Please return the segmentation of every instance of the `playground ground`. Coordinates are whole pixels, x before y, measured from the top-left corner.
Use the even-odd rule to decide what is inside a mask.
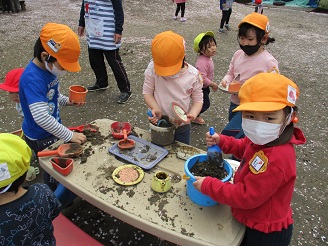
[[[326,93],[328,72],[327,68],[328,60],[327,31],[328,15],[311,12],[309,8],[282,7],[268,6],[263,11],[270,18],[271,36],[276,38],[276,42],[266,47],[278,60],[281,73],[295,81],[300,86],[301,94],[298,104],[300,111],[298,126],[303,129],[308,140],[306,145],[297,148],[297,161],[298,175],[292,204],[295,222],[292,245],[328,245],[327,186],[327,129],[327,98]],[[118,105],[115,100],[119,93],[109,68],[110,88],[102,92],[88,94],[86,107],[77,109],[70,107],[62,109],[61,113],[64,124],[68,126],[90,122],[98,118],[108,118],[120,121],[128,120],[135,126],[147,129],[146,109],[142,95],[143,73],[151,57],[150,44],[153,37],[158,33],[165,30],[173,30],[186,38],[186,60],[194,65],[196,57],[192,49],[194,38],[201,32],[212,30],[216,33],[218,52],[214,58],[215,66],[215,77],[218,83],[226,72],[232,55],[238,48],[236,37],[238,24],[244,16],[254,11],[254,6],[234,3],[230,24],[232,30],[222,35],[217,32],[220,18],[218,2],[213,0],[193,0],[187,2],[186,11],[187,22],[181,23],[172,19],[175,7],[170,0],[156,0],[152,1],[136,0],[124,0],[125,18],[121,55],[132,85],[133,95],[126,105]],[[26,11],[14,14],[0,13],[0,80],[3,81],[6,73],[13,68],[25,66],[33,56],[33,46],[43,25],[47,22],[57,22],[66,24],[76,31],[81,0],[43,0],[41,5],[38,0],[28,0]],[[65,215],[85,231],[106,245],[172,245],[172,244],[130,226],[102,212],[81,199],[77,199],[71,208],[64,211]],[[211,93],[212,107],[203,115],[208,124],[204,126],[192,126],[192,145],[206,150],[204,135],[210,125],[219,130],[226,124],[229,101],[228,95],[221,92]],[[81,52],[80,63],[83,70],[76,74],[68,74],[61,80],[61,92],[68,95],[68,87],[73,84],[89,85],[94,83],[94,77],[88,61],[86,41],[84,37],[81,41]],[[6,92],[0,91],[0,132],[10,132],[20,128],[22,119],[18,117],[13,104],[9,102]]]

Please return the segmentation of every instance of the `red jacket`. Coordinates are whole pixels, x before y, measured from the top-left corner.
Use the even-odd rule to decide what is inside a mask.
[[[210,177],[206,177],[203,182],[201,188],[201,192],[209,196],[220,203],[230,206],[233,215],[235,219],[248,227],[267,233],[275,231],[280,231],[293,223],[292,214],[291,203],[296,177],[296,154],[293,145],[304,144],[306,140],[301,130],[295,127],[293,137],[289,142],[278,146],[268,147],[254,144],[246,137],[242,139],[235,139],[231,137],[220,135],[220,142],[219,146],[223,152],[235,155],[238,158],[242,159],[241,163],[234,177],[234,185],[228,182],[224,183],[217,179]]]

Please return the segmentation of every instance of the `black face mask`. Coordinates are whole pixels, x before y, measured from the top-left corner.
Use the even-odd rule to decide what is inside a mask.
[[[244,45],[240,45],[240,48],[249,56],[250,56],[257,52],[261,46],[263,44],[259,43],[257,44],[252,46],[248,45],[242,46]]]

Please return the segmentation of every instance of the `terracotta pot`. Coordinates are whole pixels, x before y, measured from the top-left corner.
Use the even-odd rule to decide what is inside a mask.
[[[77,103],[82,103],[86,101],[86,95],[88,91],[85,87],[77,85],[73,85],[69,87],[70,93],[69,98],[70,102]]]

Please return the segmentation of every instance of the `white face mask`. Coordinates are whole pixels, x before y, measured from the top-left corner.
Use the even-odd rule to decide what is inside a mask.
[[[244,132],[245,135],[255,144],[260,145],[264,145],[278,138],[281,132],[282,124],[278,124],[270,123],[259,121],[242,118],[242,128]]]
[[[53,63],[53,67],[51,71],[50,67],[49,69],[48,62],[45,62],[45,66],[48,71],[54,75],[58,77],[64,77],[62,76],[66,75],[67,71],[65,70],[59,70]]]

